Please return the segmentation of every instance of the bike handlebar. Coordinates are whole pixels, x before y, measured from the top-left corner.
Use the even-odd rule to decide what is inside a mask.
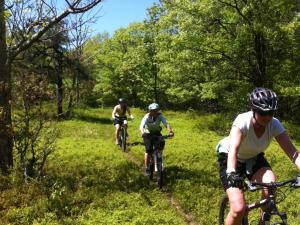
[[[151,134],[151,137],[157,138],[161,138],[166,139],[175,137],[174,136],[174,134],[160,135],[155,135]]]
[[[245,182],[247,186],[248,190],[253,191],[257,190],[260,187],[274,188],[279,187],[286,186],[284,185],[290,184],[290,186],[296,188],[300,188],[300,176],[295,177],[295,178],[279,182],[264,183],[262,182],[249,182],[251,181]]]
[[[169,134],[161,136],[165,139],[172,138],[174,137],[174,134]]]

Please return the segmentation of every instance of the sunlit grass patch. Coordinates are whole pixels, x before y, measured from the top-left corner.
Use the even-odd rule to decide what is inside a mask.
[[[124,154],[114,143],[114,127],[110,118],[112,109],[108,108],[100,109],[92,109],[87,108],[76,110],[74,119],[59,122],[60,136],[57,142],[57,149],[49,158],[45,176],[39,181],[33,181],[26,185],[13,181],[3,180],[7,185],[1,184],[0,205],[0,224],[14,224],[18,225],[29,224],[118,224],[187,224],[182,216],[172,205],[167,197],[166,193],[177,201],[185,213],[192,213],[195,221],[202,225],[208,225],[217,224],[218,211],[219,203],[224,192],[219,179],[215,147],[218,141],[226,135],[232,121],[229,117],[217,115],[203,114],[194,111],[184,112],[162,111],[174,129],[175,137],[167,140],[164,152],[165,178],[165,184],[163,190],[157,190],[155,182],[150,182],[142,173],[142,169],[144,154],[144,147],[139,129],[140,121],[146,112],[138,109],[131,109],[136,119],[129,122],[128,150]],[[274,141],[269,148],[266,155],[279,179],[284,179],[296,175],[297,171],[278,145]],[[297,200],[300,196],[298,191],[294,191],[279,207],[283,210],[287,210],[290,224],[296,225],[299,220]],[[249,199],[258,199],[255,195]],[[164,128],[163,135],[168,132]]]

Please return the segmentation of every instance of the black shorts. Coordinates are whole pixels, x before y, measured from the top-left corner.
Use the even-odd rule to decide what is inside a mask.
[[[124,124],[124,120],[127,120],[127,117],[115,117],[114,121],[114,125],[119,124],[119,125],[123,125]]]
[[[246,162],[242,162],[244,163],[238,161],[236,171],[239,175],[244,177],[246,176],[250,181],[252,177],[260,168],[266,167],[271,168],[270,164],[267,161],[264,156],[264,153],[260,153],[255,157],[253,158],[254,162],[254,163],[251,168],[251,173],[247,173],[246,170]],[[218,155],[218,159],[220,178],[225,191],[226,190],[229,188],[228,183],[226,171],[227,167],[227,162],[228,154],[224,153],[219,153]]]
[[[165,143],[164,139],[161,138],[159,138],[163,136],[159,133],[160,134],[145,134],[147,133],[143,134],[143,138],[145,146],[145,152],[151,154],[153,152],[153,148],[154,146],[161,150],[163,150],[165,145]]]

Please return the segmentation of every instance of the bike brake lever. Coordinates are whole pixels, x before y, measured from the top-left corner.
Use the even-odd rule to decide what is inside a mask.
[[[258,188],[257,186],[252,185],[250,181],[246,180],[247,181],[244,181],[248,190],[252,192],[256,191]]]
[[[296,188],[300,188],[300,176],[298,176],[295,178],[295,182],[293,182],[291,186]]]

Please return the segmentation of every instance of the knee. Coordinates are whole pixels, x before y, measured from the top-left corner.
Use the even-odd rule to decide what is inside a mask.
[[[230,213],[234,218],[239,218],[243,217],[244,214],[246,210],[246,206],[244,202],[242,201],[238,201],[240,202],[235,202],[231,204]]]

